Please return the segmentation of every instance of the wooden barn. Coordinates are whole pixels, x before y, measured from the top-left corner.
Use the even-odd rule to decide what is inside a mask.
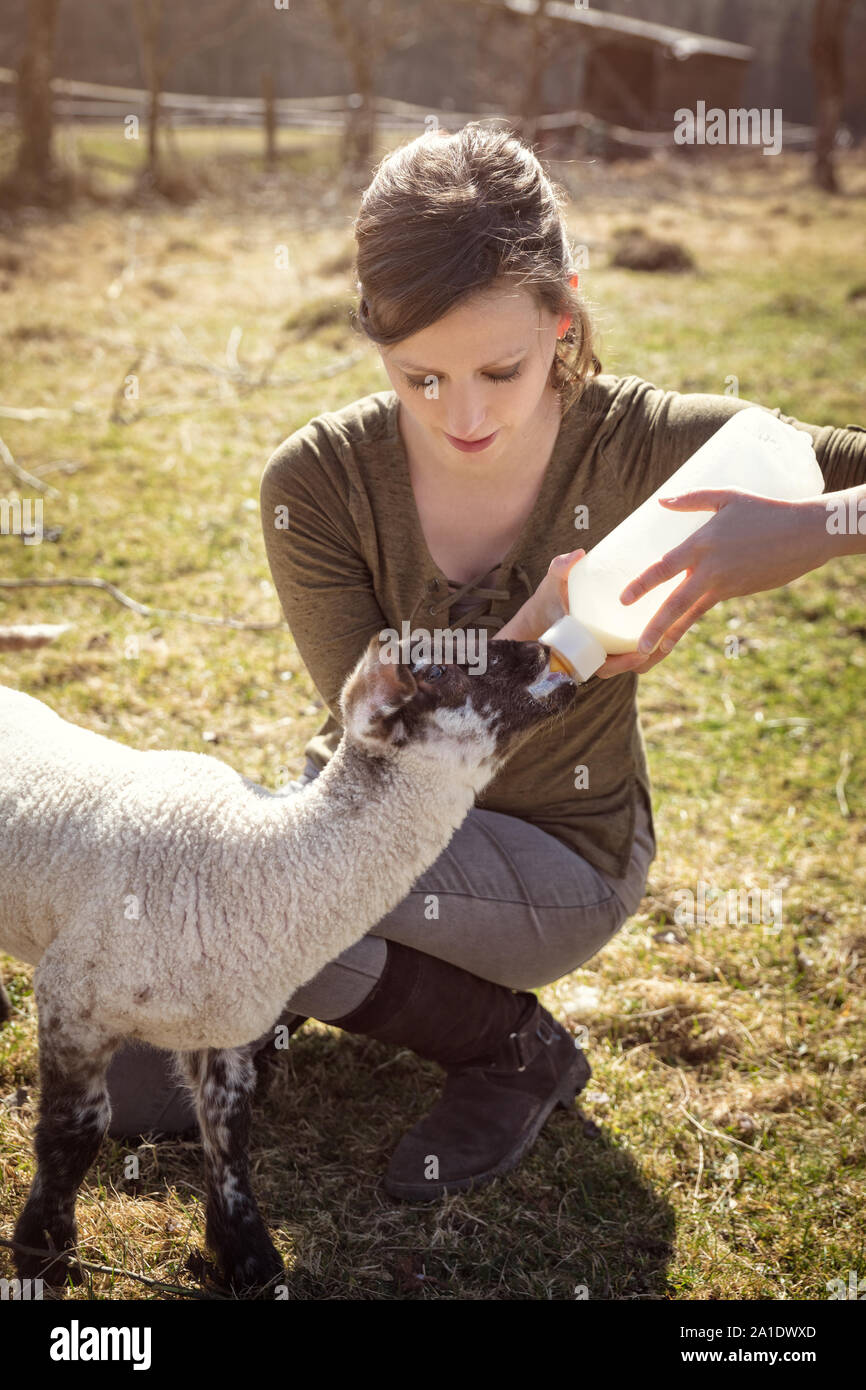
[[[541,112],[578,109],[602,120],[637,131],[671,131],[677,108],[695,109],[698,101],[727,110],[740,105],[744,80],[755,51],[750,47],[658,24],[558,0],[549,0],[545,13],[556,34],[556,49],[546,66],[541,95]],[[537,0],[490,0],[530,31],[536,20]]]

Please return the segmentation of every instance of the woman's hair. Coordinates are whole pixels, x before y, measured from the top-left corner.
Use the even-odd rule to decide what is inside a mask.
[[[359,307],[352,320],[372,341],[388,347],[430,326],[467,297],[488,289],[504,278],[529,289],[538,304],[558,315],[571,314],[573,320],[564,338],[558,341],[550,375],[565,410],[579,397],[589,377],[603,370],[592,346],[592,325],[585,305],[569,282],[573,269],[563,213],[564,194],[549,178],[533,151],[510,132],[470,123],[454,134],[441,130],[425,133],[383,158],[364,194],[354,226]]]

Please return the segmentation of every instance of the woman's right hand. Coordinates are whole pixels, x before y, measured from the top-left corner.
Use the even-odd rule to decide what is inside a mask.
[[[565,554],[556,556],[550,563],[547,575],[537,591],[536,595],[542,595],[542,604],[547,603],[550,616],[546,626],[541,628],[542,632],[560,618],[569,613],[568,576],[574,564],[587,553],[582,548]]]
[[[568,596],[567,575],[573,564],[586,553],[582,548],[574,551],[553,557],[546,575],[533,594],[504,627],[495,634],[496,638],[528,641],[537,640],[551,625],[568,612]]]

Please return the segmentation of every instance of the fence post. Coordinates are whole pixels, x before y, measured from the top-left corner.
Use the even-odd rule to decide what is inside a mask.
[[[276,163],[276,110],[274,94],[273,68],[265,68],[262,73],[263,114],[265,137],[265,166],[268,171],[273,171]]]

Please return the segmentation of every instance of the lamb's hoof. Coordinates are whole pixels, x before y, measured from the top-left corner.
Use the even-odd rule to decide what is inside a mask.
[[[247,1249],[243,1255],[237,1251],[217,1257],[217,1262],[212,1262],[200,1251],[191,1251],[187,1257],[186,1268],[200,1282],[211,1285],[220,1292],[244,1299],[274,1298],[276,1287],[283,1284],[286,1278],[284,1265],[276,1250],[269,1242],[252,1253]]]
[[[61,1291],[71,1282],[75,1287],[85,1283],[85,1274],[78,1262],[71,1254],[75,1244],[74,1239],[64,1240],[62,1253],[58,1252],[57,1242],[51,1240],[46,1244],[46,1233],[20,1221],[14,1233],[14,1242],[40,1252],[44,1248],[46,1253],[30,1253],[24,1250],[16,1250],[14,1255],[17,1274],[20,1279],[40,1280],[46,1288]]]
[[[56,1266],[57,1272],[57,1278],[56,1282],[47,1281],[56,1289],[65,1288],[69,1282],[76,1287],[83,1285],[86,1281],[86,1274],[78,1262],[73,1259],[66,1263],[57,1262]]]
[[[37,1256],[21,1255],[16,1258],[16,1269],[19,1279],[40,1280],[46,1288],[61,1292],[66,1289],[70,1282],[75,1286],[81,1286],[85,1281],[85,1274],[76,1260],[59,1258],[55,1255]]]
[[[274,1298],[277,1286],[285,1284],[286,1272],[282,1261],[274,1249],[273,1257],[267,1256],[251,1255],[228,1268],[221,1264],[222,1279],[224,1284],[235,1297],[243,1299],[263,1298]]]
[[[235,1297],[244,1298],[273,1296],[275,1286],[285,1281],[285,1270],[281,1258],[269,1239],[265,1238],[252,1249],[248,1247],[243,1251],[224,1252],[219,1259],[219,1266],[223,1283]]]
[[[12,1005],[7,993],[2,983],[0,983],[0,1028],[12,1017]]]

